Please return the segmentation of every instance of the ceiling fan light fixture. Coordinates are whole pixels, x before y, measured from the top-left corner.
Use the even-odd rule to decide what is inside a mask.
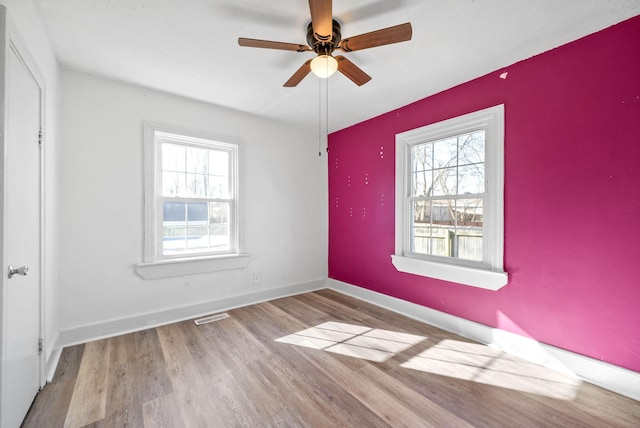
[[[327,78],[334,74],[338,67],[338,62],[333,56],[329,55],[319,55],[311,61],[310,66],[313,73],[317,76],[321,78]]]

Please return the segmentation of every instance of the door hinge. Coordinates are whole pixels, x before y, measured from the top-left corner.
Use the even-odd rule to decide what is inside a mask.
[[[41,146],[42,146],[43,140],[43,131],[41,127],[38,133],[38,145]]]
[[[42,338],[41,337],[38,341],[38,353],[41,355],[44,349],[44,342]]]

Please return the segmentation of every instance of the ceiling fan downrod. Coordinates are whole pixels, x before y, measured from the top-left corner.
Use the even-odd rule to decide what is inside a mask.
[[[341,26],[334,18],[332,21],[332,38],[328,41],[322,41],[316,39],[313,28],[313,21],[308,23],[306,39],[309,46],[319,55],[329,55],[338,47],[341,40],[342,40],[341,33]]]

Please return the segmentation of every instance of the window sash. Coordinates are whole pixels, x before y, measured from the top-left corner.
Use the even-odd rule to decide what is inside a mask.
[[[165,259],[171,259],[183,257],[192,257],[206,255],[218,255],[233,254],[238,252],[234,242],[233,237],[237,235],[236,229],[238,225],[231,219],[235,219],[236,204],[234,199],[177,198],[170,197],[157,197],[157,217],[159,220],[156,225],[157,247],[156,252],[158,260]],[[227,244],[219,250],[211,249],[215,246],[210,245],[206,249],[197,250],[193,249],[189,250],[188,244],[183,251],[171,250],[171,245],[165,245],[167,240],[171,239],[165,232],[169,229],[174,229],[180,231],[180,229],[185,229],[186,235],[174,235],[177,237],[183,237],[185,242],[195,239],[195,235],[191,236],[188,230],[208,228],[209,234],[207,235],[210,244],[211,237],[216,235],[211,235],[211,229],[219,229],[220,223],[211,223],[209,208],[207,211],[208,217],[205,224],[197,220],[192,223],[189,219],[186,211],[184,221],[184,225],[178,225],[182,221],[177,221],[173,224],[165,224],[169,222],[164,220],[164,205],[166,202],[185,203],[185,211],[188,210],[188,204],[198,204],[202,203],[211,204],[219,204],[227,206],[226,241]],[[205,239],[203,234],[200,239]]]
[[[483,251],[484,247],[484,238],[486,233],[484,218],[473,218],[479,213],[475,210],[480,206],[480,211],[484,212],[484,194],[458,195],[450,197],[408,197],[408,207],[406,211],[409,226],[408,230],[409,236],[407,241],[405,254],[415,257],[435,258],[480,266],[485,258]],[[444,206],[428,204],[427,211],[428,216],[424,222],[417,222],[415,216],[416,203],[448,202],[446,213],[433,208]],[[462,211],[458,209],[460,201],[475,201],[470,207],[471,211]],[[453,201],[453,212],[450,210]],[[473,216],[470,218],[464,218],[469,215]],[[482,223],[479,226],[473,223]],[[476,248],[474,252],[470,247]]]

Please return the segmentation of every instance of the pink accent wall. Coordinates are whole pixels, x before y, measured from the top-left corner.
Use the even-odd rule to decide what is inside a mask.
[[[615,26],[333,134],[329,138],[329,277],[528,337],[640,372],[640,16]],[[509,284],[496,292],[398,272],[390,262],[394,249],[394,200],[395,134],[498,104],[505,104],[505,269],[509,274]]]

